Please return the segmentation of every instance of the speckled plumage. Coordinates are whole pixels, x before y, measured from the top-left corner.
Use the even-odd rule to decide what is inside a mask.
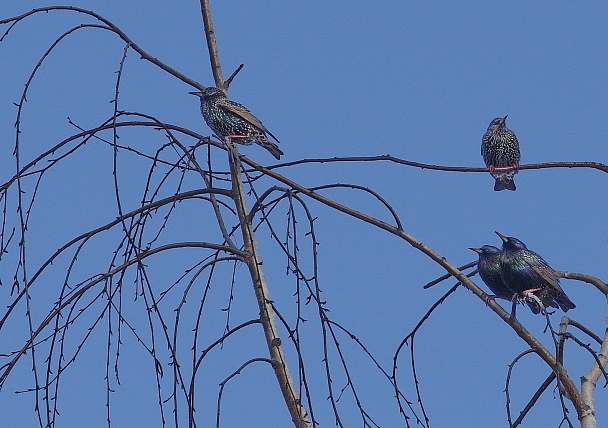
[[[513,167],[518,167],[520,160],[520,153],[518,140],[513,132],[507,128],[505,123],[507,116],[493,119],[486,132],[482,138],[481,153],[485,163],[490,170],[491,175],[496,179],[495,183],[494,190],[498,191],[506,189],[515,191],[516,187],[513,178],[518,169],[507,171],[494,171],[494,168]]]
[[[559,284],[558,275],[539,254],[527,249],[525,244],[516,238],[505,236],[496,232],[503,241],[503,247],[500,257],[501,276],[506,286],[516,293],[523,295],[525,291],[539,289],[532,293],[539,298],[543,305],[561,309],[565,312],[576,307],[575,304],[568,298]]]
[[[269,140],[267,135],[270,135],[273,139],[279,143],[278,139],[268,131],[259,119],[252,115],[250,111],[241,104],[228,100],[225,93],[220,89],[213,87],[209,87],[201,92],[191,92],[191,94],[201,97],[201,112],[207,124],[222,141],[226,141],[228,137],[233,141],[242,144],[248,145],[255,143],[265,148],[278,160],[283,153],[278,146]]]

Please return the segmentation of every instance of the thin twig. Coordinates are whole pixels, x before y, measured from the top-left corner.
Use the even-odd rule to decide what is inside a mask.
[[[140,55],[142,59],[149,61],[180,80],[200,90],[204,90],[206,87],[191,79],[154,57],[150,55],[128,37],[126,34],[110,21],[98,14],[89,10],[72,6],[48,6],[50,7],[37,8],[18,16],[0,20],[0,24],[15,23],[31,15],[42,12],[48,13],[49,11],[60,10],[64,10],[73,11],[89,15],[104,23],[115,33]],[[7,31],[5,35],[9,32]]]
[[[313,191],[275,172],[256,163],[241,155],[241,160],[253,168],[269,176],[323,204],[388,232],[404,240],[445,269],[482,300],[486,294],[480,289],[465,275],[443,257],[425,244],[411,235],[385,222],[324,197]],[[516,334],[528,344],[551,368],[558,376],[563,383],[575,407],[579,417],[584,417],[585,407],[581,401],[580,394],[572,379],[562,365],[557,362],[555,358],[541,342],[501,307],[491,300],[488,306],[513,329]]]

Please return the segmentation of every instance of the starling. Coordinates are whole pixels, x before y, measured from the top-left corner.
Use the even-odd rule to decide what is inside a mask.
[[[520,156],[519,143],[514,133],[506,127],[505,123],[507,116],[493,119],[482,139],[481,152],[483,159],[491,174],[495,179],[494,191],[498,191],[506,189],[515,191],[516,187],[512,177],[516,174],[519,166]],[[495,168],[514,167],[515,169],[507,171],[496,171]]]
[[[501,250],[493,246],[485,245],[480,248],[469,248],[479,254],[479,260],[477,266],[479,276],[495,295],[489,297],[489,299],[497,298],[501,298],[515,302],[518,295],[505,284],[502,278],[501,271],[500,260]],[[525,301],[534,313],[540,313],[540,307],[536,301],[532,300]],[[512,315],[514,316],[515,309],[512,309]]]
[[[493,246],[485,245],[480,248],[470,248],[471,250],[476,252],[479,256],[477,267],[479,275],[484,282],[494,294],[493,298],[503,298],[509,300],[513,297],[513,291],[505,285],[502,279],[500,269],[500,250]]]
[[[222,141],[233,140],[239,143],[247,145],[255,143],[267,149],[278,161],[283,153],[278,146],[269,140],[266,134],[270,135],[273,139],[279,143],[278,139],[264,127],[261,121],[251,114],[251,112],[241,104],[228,100],[224,91],[215,87],[207,87],[203,92],[190,92],[190,94],[200,97],[201,103],[201,112],[207,124]]]
[[[524,243],[514,237],[507,237],[497,232],[495,233],[503,240],[503,247],[500,257],[501,276],[506,286],[519,295],[530,298],[530,294],[539,299],[545,307],[549,306],[556,308],[560,307],[565,312],[576,307],[575,304],[568,298],[560,286],[557,274],[540,255],[528,249]],[[539,313],[534,308],[530,306],[534,313]]]

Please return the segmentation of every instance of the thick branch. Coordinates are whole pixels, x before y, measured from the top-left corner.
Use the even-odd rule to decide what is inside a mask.
[[[427,256],[442,267],[457,279],[467,288],[480,298],[484,299],[485,293],[479,288],[464,274],[442,256],[408,233],[373,217],[352,209],[320,195],[267,168],[261,166],[245,157],[241,157],[242,161],[257,170],[328,206],[353,217],[357,218],[395,235],[404,240]],[[582,401],[580,394],[571,378],[565,369],[556,359],[547,348],[543,346],[537,338],[529,332],[516,320],[499,305],[495,301],[490,301],[488,306],[512,328],[530,347],[538,355],[551,367],[564,387],[565,392],[574,404],[579,418],[583,417],[588,408]]]
[[[595,405],[594,392],[596,387],[597,381],[605,370],[608,360],[608,329],[606,329],[602,345],[595,361],[590,369],[585,375],[581,377],[581,398],[583,403],[588,407],[588,411],[580,418],[581,424],[581,428],[597,428],[597,422],[595,412]],[[597,361],[597,359],[601,362],[601,368]]]
[[[312,428],[306,411],[300,401],[297,390],[289,372],[275,320],[275,315],[264,274],[261,269],[262,263],[257,251],[252,225],[248,219],[244,196],[244,192],[240,172],[240,162],[234,146],[229,151],[234,200],[236,205],[242,232],[245,252],[250,255],[246,259],[260,311],[260,318],[264,331],[271,359],[275,362],[273,366],[280,388],[293,421],[296,428]]]

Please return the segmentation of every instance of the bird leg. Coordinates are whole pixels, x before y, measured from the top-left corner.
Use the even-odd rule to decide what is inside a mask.
[[[509,298],[497,295],[486,295],[483,299],[487,306],[488,304],[489,306],[489,302],[498,298],[508,300],[510,300],[512,303],[511,318],[515,320],[516,306],[518,302],[518,298],[517,294],[515,294],[510,298]]]
[[[519,163],[517,163],[510,166],[502,167],[497,167],[493,165],[489,165],[488,168],[488,169],[490,173],[494,173],[497,169],[501,171],[504,170],[511,170],[518,171],[520,167]]]
[[[506,300],[511,300],[512,304],[512,308],[511,310],[510,317],[514,320],[516,320],[516,308],[518,301],[518,296],[515,292],[511,298]]]
[[[505,297],[497,295],[486,295],[483,299],[487,306],[488,304],[489,306],[489,302],[498,298],[508,300],[512,300]]]
[[[233,144],[232,139],[233,138],[241,137],[242,136],[234,135],[229,135],[224,138],[225,140],[225,144],[231,156],[232,157],[237,158],[237,152],[235,144]]]
[[[510,316],[512,320],[516,320],[516,313],[517,301],[516,299],[512,299],[512,307]]]
[[[231,145],[233,139],[246,138],[246,136],[244,135],[229,135],[225,136],[226,141]]]
[[[232,139],[244,138],[248,137],[245,135],[241,135],[235,134],[237,135],[228,135],[225,137],[229,142]]]
[[[244,135],[227,135],[225,138],[229,149],[234,155],[235,148],[233,144],[232,143],[232,139],[245,138],[247,137]]]
[[[543,290],[540,288],[533,288],[535,289],[530,289],[524,290],[522,294],[523,294],[524,297],[529,297],[531,296],[538,297],[532,294],[533,292]],[[533,300],[535,300],[534,297]]]
[[[546,308],[539,297],[537,295],[533,294],[535,291],[539,291],[543,289],[540,288],[536,288],[534,289],[530,289],[523,291],[524,300],[533,301],[537,303],[541,311],[541,313],[547,313],[547,309]]]

